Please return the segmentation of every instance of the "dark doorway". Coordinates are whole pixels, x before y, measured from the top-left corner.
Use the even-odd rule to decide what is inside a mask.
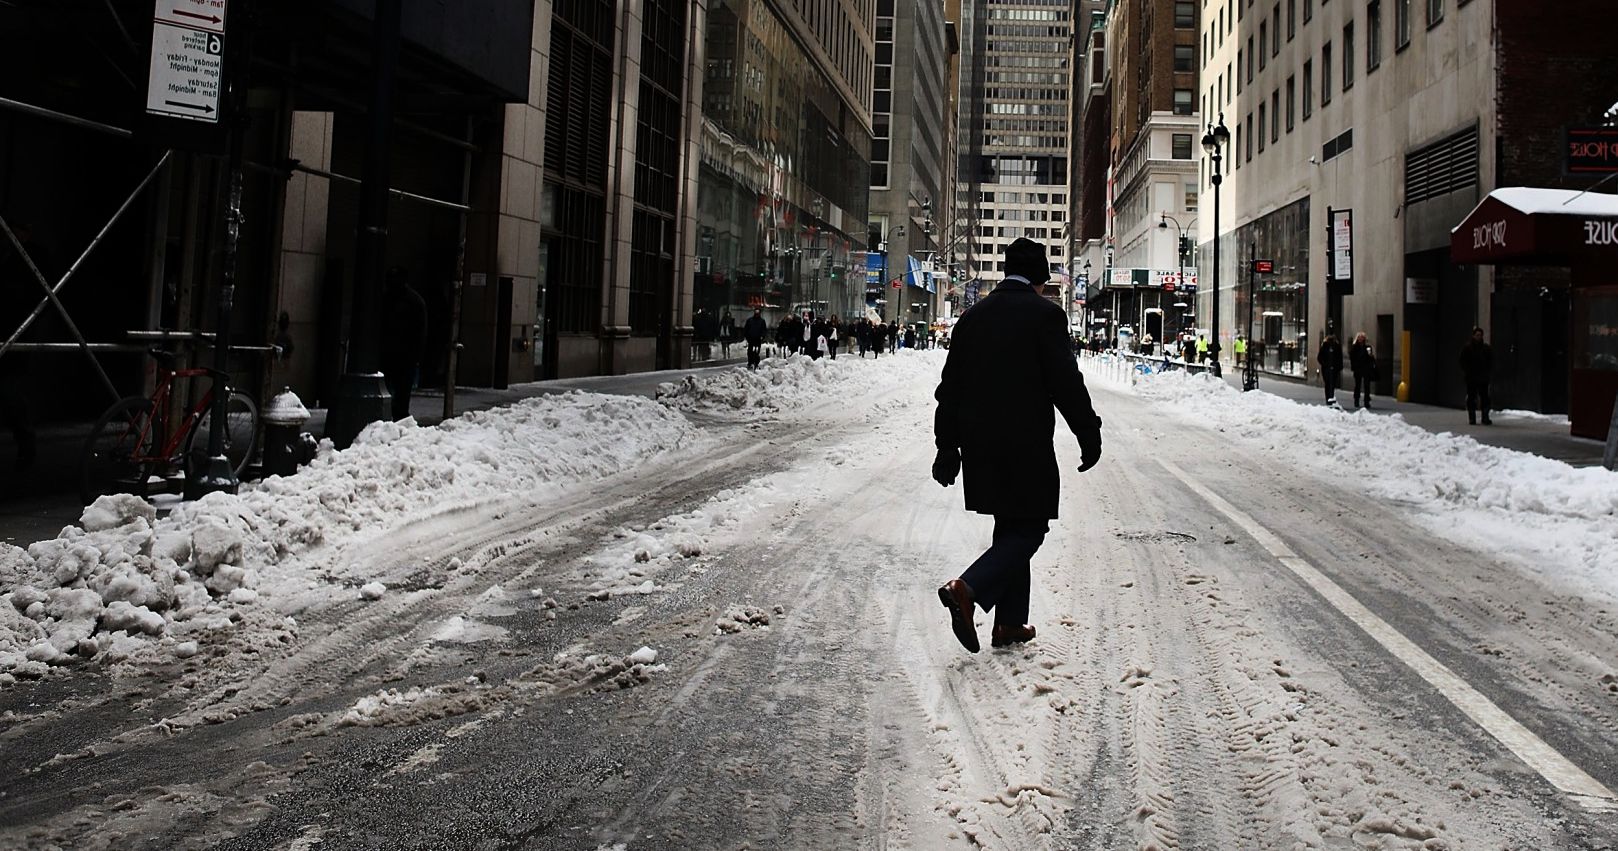
[[[1499,407],[1528,409],[1548,413],[1566,413],[1568,402],[1568,338],[1569,302],[1567,289],[1547,287],[1514,287],[1495,291],[1491,297],[1492,333],[1490,337],[1494,349],[1496,367],[1491,388]]]

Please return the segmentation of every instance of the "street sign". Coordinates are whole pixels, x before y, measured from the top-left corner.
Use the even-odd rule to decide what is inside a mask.
[[[147,114],[214,124],[220,121],[220,105],[224,79],[224,40],[226,0],[157,0],[154,14],[146,108]]]
[[[1272,273],[1274,264],[1271,260],[1255,260],[1253,262],[1253,271],[1256,273]]]

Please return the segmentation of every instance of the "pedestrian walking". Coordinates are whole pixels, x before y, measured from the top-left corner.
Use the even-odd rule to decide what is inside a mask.
[[[814,332],[815,321],[812,313],[808,314],[798,320],[800,326],[799,333],[799,344],[801,353],[813,359],[818,357],[815,347]]]
[[[837,355],[840,338],[840,331],[838,318],[834,314],[828,322],[827,339],[828,337],[830,359],[835,360]]]
[[[1466,402],[1469,424],[1477,424],[1477,414],[1481,407],[1482,425],[1492,425],[1490,414],[1489,384],[1492,376],[1492,349],[1484,340],[1484,330],[1480,327],[1474,327],[1470,340],[1463,348],[1460,355],[1460,363],[1466,387]]]
[[[1349,365],[1354,378],[1354,403],[1356,407],[1371,408],[1372,385],[1374,381],[1377,369],[1376,359],[1368,342],[1366,332],[1358,332],[1350,348]]]
[[[1204,363],[1208,362],[1209,349],[1209,345],[1205,335],[1199,334],[1195,343],[1195,349],[1197,357],[1197,362]]]
[[[1031,579],[1030,564],[1057,514],[1060,479],[1053,443],[1055,410],[1059,410],[1082,448],[1081,473],[1095,466],[1101,455],[1101,425],[1077,365],[1066,349],[1066,314],[1041,293],[1050,273],[1045,247],[1022,237],[1006,248],[1006,276],[996,289],[960,317],[936,393],[934,480],[947,488],[962,474],[966,510],[995,517],[992,545],[958,578],[947,581],[937,594],[950,613],[953,634],[970,653],[980,651],[974,620],[974,605],[994,614],[993,647],[1032,640],[1036,629],[1027,622]]]
[[[391,396],[391,418],[396,421],[410,416],[410,402],[426,340],[427,315],[425,301],[410,285],[408,274],[404,267],[394,266],[387,273],[383,317],[384,338],[381,369],[387,389]]]
[[[723,358],[729,359],[729,347],[736,337],[736,325],[730,310],[726,306],[720,320],[718,334]]]
[[[1340,386],[1341,374],[1343,367],[1343,356],[1340,344],[1335,335],[1327,335],[1323,340],[1317,354],[1317,362],[1321,371],[1326,402],[1329,406],[1337,406],[1336,393]]]
[[[856,340],[860,357],[863,359],[870,345],[871,327],[868,319],[862,318],[856,323],[855,330]]]
[[[760,365],[761,347],[768,332],[767,323],[762,317],[760,309],[755,308],[753,316],[748,319],[743,327],[743,333],[747,348],[748,367],[754,370]]]

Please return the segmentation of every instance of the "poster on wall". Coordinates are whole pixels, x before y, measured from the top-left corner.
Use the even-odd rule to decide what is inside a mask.
[[[1352,254],[1352,210],[1333,210],[1329,209],[1331,244],[1330,248],[1331,276],[1334,282],[1342,283],[1351,282],[1353,277]]]

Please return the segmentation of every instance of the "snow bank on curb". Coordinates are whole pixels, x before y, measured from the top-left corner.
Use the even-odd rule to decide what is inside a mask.
[[[630,468],[689,440],[695,429],[681,414],[644,398],[572,393],[524,400],[508,407],[469,413],[434,428],[420,428],[412,421],[372,424],[344,452],[325,450],[310,466],[289,477],[272,477],[235,495],[212,494],[158,521],[150,503],[129,495],[103,496],[57,537],[22,549],[0,543],[0,684],[79,659],[123,660],[142,650],[172,656],[191,639],[224,640],[239,624],[283,620],[269,615],[271,603],[325,583],[373,579],[333,574],[330,566],[317,576],[288,557],[357,531],[391,528],[412,517],[507,494],[527,493],[598,479]]]
[[[1392,416],[1299,404],[1264,392],[1242,393],[1209,377],[1173,372],[1143,377],[1134,386],[1138,396],[1161,404],[1173,415],[1220,431],[1261,451],[1378,498],[1417,509],[1416,516],[1427,528],[1459,544],[1514,557],[1534,573],[1580,592],[1593,592],[1618,600],[1618,474],[1597,467],[1576,468],[1557,460],[1486,445],[1453,433],[1432,433]]]
[[[878,386],[920,380],[936,384],[946,351],[936,350],[904,350],[878,358],[863,358],[845,353],[836,360],[794,356],[764,360],[756,371],[741,367],[698,375],[689,375],[677,382],[667,382],[659,386],[656,397],[666,405],[683,410],[711,412],[786,412],[867,392]]]

